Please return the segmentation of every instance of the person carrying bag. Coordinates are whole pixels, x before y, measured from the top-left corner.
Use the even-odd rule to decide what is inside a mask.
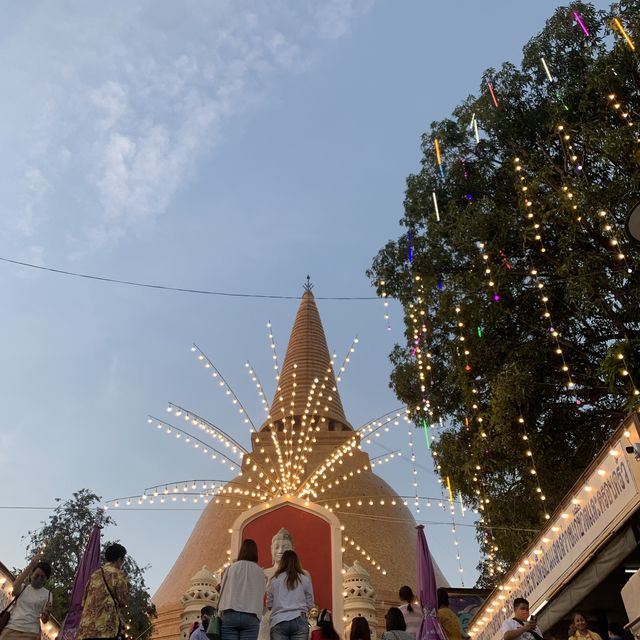
[[[76,636],[77,640],[99,639],[104,640],[114,640],[122,637],[124,633],[123,612],[129,601],[129,588],[126,576],[122,570],[127,550],[121,544],[114,544],[107,547],[105,551],[105,564],[92,573],[84,593],[82,615]]]
[[[43,586],[51,575],[51,566],[46,562],[34,558],[30,563],[20,574],[13,583],[14,598],[0,614],[0,637],[4,640],[39,640],[41,633],[40,623],[48,622],[52,606],[51,592]],[[29,583],[25,587],[24,582],[29,576]]]

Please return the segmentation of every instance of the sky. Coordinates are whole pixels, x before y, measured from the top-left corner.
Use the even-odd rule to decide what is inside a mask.
[[[520,59],[523,44],[541,29],[558,2],[386,0],[182,0],[116,0],[110,3],[1,1],[0,70],[4,88],[0,109],[0,258],[120,279],[207,290],[297,296],[308,273],[319,297],[375,295],[364,273],[378,250],[399,233],[406,176],[419,170],[421,134],[478,88],[483,70]],[[246,445],[249,433],[234,408],[196,361],[189,347],[196,341],[226,377],[256,422],[262,421],[262,407],[244,365],[250,359],[270,398],[275,388],[266,323],[271,321],[281,362],[298,304],[296,300],[228,298],[129,287],[53,274],[0,262],[2,422],[0,444],[3,489],[0,505],[0,561],[10,567],[24,565],[25,534],[47,518],[54,500],[88,487],[106,499],[141,493],[146,486],[180,480],[230,477],[228,471],[147,425],[147,414],[163,415],[169,400],[211,419]],[[391,305],[391,331],[387,330],[381,301],[318,301],[329,345],[341,361],[356,333],[360,339],[339,389],[346,413],[354,427],[401,405],[388,387],[390,350],[402,337],[401,310]],[[170,569],[200,513],[170,508],[160,511],[118,511],[105,537],[120,539],[140,565],[148,565],[147,582],[153,593]],[[450,516],[435,503],[415,516],[426,523],[432,553],[452,585],[473,586],[479,558],[471,514],[456,514],[459,548],[452,544]],[[414,493],[405,426],[365,449],[374,457],[401,446],[404,456],[376,469],[402,496]],[[420,496],[441,495],[423,439],[415,438]]]

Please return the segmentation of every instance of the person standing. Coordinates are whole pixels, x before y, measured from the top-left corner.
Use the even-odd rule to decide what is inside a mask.
[[[362,616],[357,616],[352,619],[349,634],[349,640],[371,640],[371,631],[367,619]]]
[[[39,640],[41,635],[40,622],[46,623],[49,621],[52,604],[51,592],[44,587],[45,583],[51,577],[51,567],[49,563],[39,560],[36,556],[18,576],[13,584],[14,603],[11,610],[9,621],[0,635],[1,640]],[[24,585],[28,577],[29,584]]]
[[[237,560],[231,564],[225,572],[222,579],[218,609],[221,614],[221,640],[257,640],[260,624],[260,619],[263,613],[266,577],[263,570],[258,564],[258,548],[254,540],[248,538],[242,542]]]
[[[396,607],[390,607],[385,616],[385,621],[386,631],[381,635],[381,640],[415,640],[415,635],[411,634],[406,631],[406,623],[402,611]]]
[[[190,633],[189,638],[192,640],[210,640],[206,634],[206,633],[211,617],[216,614],[216,609],[212,606],[205,606],[200,610],[201,617],[201,621],[195,629]]]
[[[522,637],[522,640],[541,640],[543,636],[541,631],[536,625],[535,618],[529,619],[529,602],[523,598],[515,598],[513,605],[513,618],[505,620],[500,629],[503,640],[515,640]]]
[[[419,605],[415,601],[415,597],[410,587],[405,585],[399,589],[399,597],[403,603],[399,608],[403,615],[406,625],[406,631],[415,637],[419,628],[422,618]]]
[[[308,612],[313,605],[314,596],[310,577],[303,571],[297,554],[292,550],[288,550],[283,553],[277,570],[269,584],[267,592],[267,607],[271,610],[270,621],[270,634],[271,640],[307,640],[309,633]]]
[[[339,640],[339,636],[333,624],[331,611],[323,608],[318,617],[317,624],[317,628],[313,629],[310,636],[310,640]]]
[[[622,625],[616,622],[610,622],[608,626],[608,634],[609,640],[623,640],[624,632]]]
[[[447,591],[442,588],[437,589],[438,609],[438,619],[449,640],[462,640],[462,631],[460,621],[458,617],[450,607],[449,599]]]
[[[82,613],[76,636],[77,640],[98,639],[111,639],[120,637],[124,632],[123,613],[129,601],[129,587],[127,577],[122,569],[127,552],[125,547],[116,543],[105,548],[105,563],[91,574],[85,590]]]
[[[573,631],[570,635],[570,640],[602,640],[600,635],[597,632],[588,630],[588,625],[585,614],[581,611],[575,611],[572,617],[572,623]]]

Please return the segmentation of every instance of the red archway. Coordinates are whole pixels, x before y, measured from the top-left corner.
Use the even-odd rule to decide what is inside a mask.
[[[333,601],[332,553],[332,532],[330,523],[315,513],[289,503],[286,503],[258,515],[241,527],[240,536],[242,540],[249,538],[255,540],[258,546],[259,564],[265,568],[271,567],[271,543],[273,537],[282,527],[289,531],[294,541],[295,548],[303,567],[311,576],[313,584],[315,602],[321,608],[331,609]]]

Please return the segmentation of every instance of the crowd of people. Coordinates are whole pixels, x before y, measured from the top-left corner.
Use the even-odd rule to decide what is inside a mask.
[[[237,560],[229,566],[222,577],[217,608],[206,606],[202,608],[199,622],[191,629],[190,640],[258,640],[261,617],[269,610],[270,640],[341,640],[333,622],[331,611],[325,608],[319,614],[316,626],[310,627],[309,614],[314,604],[313,586],[309,575],[302,567],[298,556],[292,549],[284,552],[272,577],[267,580],[264,571],[258,564],[258,548],[255,541],[246,538],[242,543]],[[129,600],[129,586],[123,567],[127,551],[121,544],[112,544],[105,549],[105,563],[92,573],[85,589],[76,640],[117,640],[124,636],[124,612]],[[36,558],[18,575],[13,584],[13,599],[5,611],[0,613],[0,640],[40,640],[40,623],[49,622],[52,606],[52,593],[44,587],[53,570],[48,563]],[[380,640],[415,640],[423,615],[410,586],[404,586],[398,591],[402,606],[389,608],[385,616],[385,630]],[[529,602],[523,598],[516,598],[513,603],[513,616],[504,622],[501,629],[501,640],[545,640],[534,616],[529,614]],[[447,590],[438,589],[438,620],[448,640],[462,640],[462,631],[459,619],[450,607]],[[568,640],[603,640],[599,634],[589,629],[586,615],[579,610],[573,614]],[[366,618],[358,615],[352,619],[345,633],[345,640],[372,640],[372,631]],[[622,640],[624,630],[618,623],[610,623],[607,640]],[[212,631],[214,620],[218,626]]]

